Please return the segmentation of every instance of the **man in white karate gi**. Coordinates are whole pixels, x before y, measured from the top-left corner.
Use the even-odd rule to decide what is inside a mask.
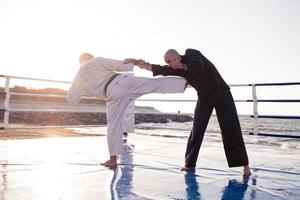
[[[130,74],[124,72],[132,71],[134,65],[138,64],[139,61],[132,59],[127,59],[123,61],[108,58],[96,57],[88,53],[85,53],[80,56],[79,60],[81,65],[79,70],[75,77],[67,95],[68,103],[75,104],[79,103],[81,96],[92,96],[107,101],[106,105],[107,125],[107,140],[110,157],[106,162],[102,163],[102,165],[109,167],[117,166],[117,156],[123,153],[123,120],[125,111],[129,103],[142,95],[150,93],[183,93],[186,87],[186,80],[179,77],[168,77],[156,78],[136,77]]]

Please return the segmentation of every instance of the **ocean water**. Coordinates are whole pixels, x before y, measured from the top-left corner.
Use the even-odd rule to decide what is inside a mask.
[[[300,136],[300,119],[259,119],[258,122],[258,128],[259,132],[265,133],[285,135],[291,135]],[[182,136],[189,133],[193,125],[193,122],[179,123],[178,123],[170,121],[169,122],[165,124],[151,123],[147,123],[139,124],[139,126],[144,126],[170,128],[175,129],[177,128],[187,130],[187,133],[179,133]],[[253,131],[254,125],[254,119],[253,119],[248,116],[239,116],[241,127],[244,134],[246,134]],[[217,118],[214,114],[210,119],[208,126],[206,131],[212,133],[218,133],[221,131],[220,130]],[[172,133],[176,135],[177,135],[179,131],[173,131]]]
[[[137,124],[135,131],[136,134],[142,135],[163,137],[187,139],[193,126],[193,122],[189,122],[181,123],[169,121],[168,123],[145,123]],[[294,138],[280,138],[276,137],[264,136],[249,135],[248,133],[253,131],[253,119],[248,116],[239,116],[240,122],[244,137],[245,143],[260,145],[263,149],[264,145],[266,146],[277,147],[277,148],[298,150],[300,155],[300,139]],[[287,135],[300,136],[300,120],[294,119],[259,119],[258,124],[258,128],[259,132],[264,133],[274,134],[281,135]],[[204,138],[204,143],[206,142],[210,143],[211,142],[221,142],[222,139],[218,122],[217,118],[214,114],[210,119]],[[106,127],[101,127],[99,128],[76,128],[77,131],[85,133],[94,133],[96,134],[101,133],[106,134]]]

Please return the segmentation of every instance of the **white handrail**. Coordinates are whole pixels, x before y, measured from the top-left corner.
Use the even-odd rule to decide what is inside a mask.
[[[254,83],[252,86],[252,94],[253,102],[253,106],[254,120],[253,118],[254,126],[254,134],[257,135],[258,133],[258,102],[257,100],[256,87]]]
[[[39,81],[50,82],[63,83],[70,84],[73,82],[69,81],[63,81],[59,80],[45,79],[36,78],[22,77],[18,76],[4,75],[0,75],[0,77],[4,77],[14,79],[30,80]]]

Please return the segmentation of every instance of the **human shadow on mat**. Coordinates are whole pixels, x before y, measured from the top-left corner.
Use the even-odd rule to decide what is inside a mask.
[[[222,194],[222,200],[233,200],[231,199],[238,200],[242,200],[244,199],[244,195],[248,187],[248,185],[249,177],[243,177],[243,182],[238,182],[237,180],[233,179],[232,179],[228,181],[228,185],[225,187],[224,188]]]
[[[185,175],[185,182],[187,187],[186,188],[186,198],[189,199],[198,200],[196,199],[201,199],[201,195],[200,195],[198,183],[196,177],[195,171],[187,171]]]
[[[111,199],[145,199],[147,198],[142,197],[139,195],[135,194],[132,190],[133,173],[134,169],[133,160],[133,146],[129,144],[128,144],[126,140],[124,140],[124,152],[121,156],[120,158],[120,162],[118,166],[114,168],[111,168],[114,172],[113,178],[112,178],[110,186]]]

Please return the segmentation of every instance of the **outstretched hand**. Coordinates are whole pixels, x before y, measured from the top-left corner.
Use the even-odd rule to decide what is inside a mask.
[[[128,59],[124,59],[123,62],[125,64],[131,64],[129,63],[136,64],[137,62],[137,60],[132,58],[126,58]]]
[[[136,65],[138,66],[142,69],[146,69],[147,70],[152,71],[152,65],[149,63],[142,60],[142,62],[140,62]]]
[[[152,68],[151,64],[150,64],[146,62],[144,61],[146,60],[139,59],[127,58],[128,59],[124,59],[123,63],[126,64],[131,63],[137,66],[142,69],[145,69],[151,71],[152,69]]]

